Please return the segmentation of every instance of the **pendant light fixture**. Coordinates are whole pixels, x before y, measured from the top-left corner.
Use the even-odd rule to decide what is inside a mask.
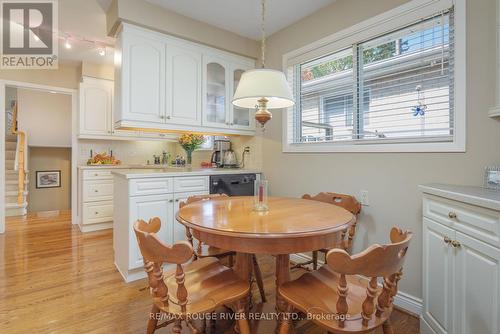
[[[243,108],[256,108],[255,118],[262,126],[273,117],[268,109],[287,108],[294,105],[294,99],[289,85],[283,72],[265,68],[266,35],[265,32],[265,17],[266,11],[265,0],[261,0],[261,30],[262,34],[261,47],[261,56],[262,68],[245,71],[242,75],[232,101],[233,105]]]

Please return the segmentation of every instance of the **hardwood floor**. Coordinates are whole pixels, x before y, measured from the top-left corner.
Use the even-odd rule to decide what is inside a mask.
[[[82,234],[76,226],[70,224],[71,215],[68,211],[58,215],[44,214],[32,214],[25,218],[19,217],[7,218],[6,233],[0,236],[0,333],[139,333],[144,333],[146,323],[151,305],[151,301],[145,280],[125,284],[113,263],[112,230]],[[405,313],[396,310],[391,317],[396,333],[412,334],[419,333],[418,319]],[[274,262],[271,256],[261,256],[259,260],[269,301],[274,301]],[[259,320],[252,323],[252,333],[274,333],[275,321]],[[273,303],[257,304],[260,300],[258,289],[254,286],[254,313],[274,312]],[[325,332],[310,322],[302,321],[297,325],[295,333],[321,334]],[[231,332],[231,322],[218,321],[216,333]],[[299,269],[292,271],[293,278],[298,276],[303,272]],[[171,333],[168,327],[157,333]]]

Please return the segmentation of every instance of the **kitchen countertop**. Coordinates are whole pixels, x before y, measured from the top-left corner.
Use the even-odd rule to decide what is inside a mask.
[[[443,197],[471,204],[500,211],[500,192],[476,186],[464,186],[441,184],[434,183],[434,184],[419,185],[419,187],[423,193],[431,194],[437,196]]]
[[[119,165],[82,165],[78,166],[78,169],[84,170],[105,169],[162,169],[166,167],[162,165],[158,165],[136,164],[121,164]],[[169,167],[172,168],[181,168],[179,167]]]
[[[140,178],[157,178],[161,177],[184,176],[214,175],[233,174],[244,174],[253,173],[257,174],[262,172],[254,169],[245,169],[201,168],[167,167],[169,168],[143,169],[118,169],[111,172],[115,175],[129,179]]]

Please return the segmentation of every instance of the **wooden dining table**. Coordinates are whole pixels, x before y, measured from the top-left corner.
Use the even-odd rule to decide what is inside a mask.
[[[270,197],[268,201],[269,210],[265,212],[254,211],[254,198],[250,196],[222,197],[204,201],[194,202],[180,209],[177,215],[177,220],[191,229],[193,236],[207,245],[236,252],[236,262],[234,270],[242,279],[250,280],[252,268],[252,254],[268,254],[276,256],[276,287],[290,280],[290,254],[313,251],[325,248],[331,248],[341,236],[341,232],[354,223],[355,218],[349,211],[334,205],[317,201],[296,198]],[[277,293],[276,307],[279,311],[283,308]]]

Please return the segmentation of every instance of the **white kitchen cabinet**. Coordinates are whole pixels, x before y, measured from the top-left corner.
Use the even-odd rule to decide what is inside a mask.
[[[191,192],[182,193],[178,193],[174,194],[174,221],[173,236],[174,242],[186,240],[186,230],[185,226],[178,222],[175,218],[179,209],[180,202],[185,202],[190,196],[205,195],[209,194],[208,190],[203,191]]]
[[[150,123],[163,123],[165,118],[165,67],[166,51],[165,44],[160,40],[140,31],[132,31],[122,35],[121,46],[121,69],[119,94],[116,95],[120,100],[119,108],[115,109],[115,118],[122,120],[142,121]]]
[[[174,45],[167,45],[167,91],[166,98],[167,104],[166,123],[201,126],[202,121],[201,94],[202,72],[202,58],[200,52],[185,47],[181,47]]]
[[[255,129],[255,119],[254,115],[255,111],[254,109],[244,108],[237,107],[230,103],[230,118],[229,120],[231,128],[235,129],[250,130]],[[236,90],[242,75],[246,71],[252,68],[241,64],[231,64],[231,69],[230,73],[231,79],[230,83],[231,99],[234,94]]]
[[[254,60],[167,35],[152,31],[129,24],[123,23],[117,37],[115,61],[115,94],[114,123],[116,128],[132,128],[142,132],[146,129],[160,132],[165,131],[177,132],[182,131],[246,135],[255,135],[255,124],[251,111],[233,108],[231,102],[234,91],[243,70],[253,68],[255,64]]]
[[[164,194],[160,195],[155,195],[131,197],[130,202],[130,222],[129,229],[133,232],[130,233],[129,264],[128,269],[130,270],[143,267],[144,263],[138,245],[135,234],[133,231],[133,225],[135,221],[142,219],[147,221],[151,218],[156,217],[160,218],[161,222],[161,228],[157,235],[161,240],[170,245],[171,245],[173,241],[174,209],[173,194]]]
[[[423,215],[423,313],[421,320],[421,333],[456,334],[466,334],[473,333],[496,334],[500,332],[500,252],[498,237],[500,233],[500,195],[483,190],[438,185],[434,186],[421,186],[424,192]],[[490,198],[498,195],[498,206],[491,205],[497,200]],[[481,201],[481,194],[489,197]]]
[[[112,109],[113,87],[113,81],[98,79],[84,77],[79,88],[80,101],[79,124],[79,135],[94,135],[107,136],[111,135],[112,123]]]

